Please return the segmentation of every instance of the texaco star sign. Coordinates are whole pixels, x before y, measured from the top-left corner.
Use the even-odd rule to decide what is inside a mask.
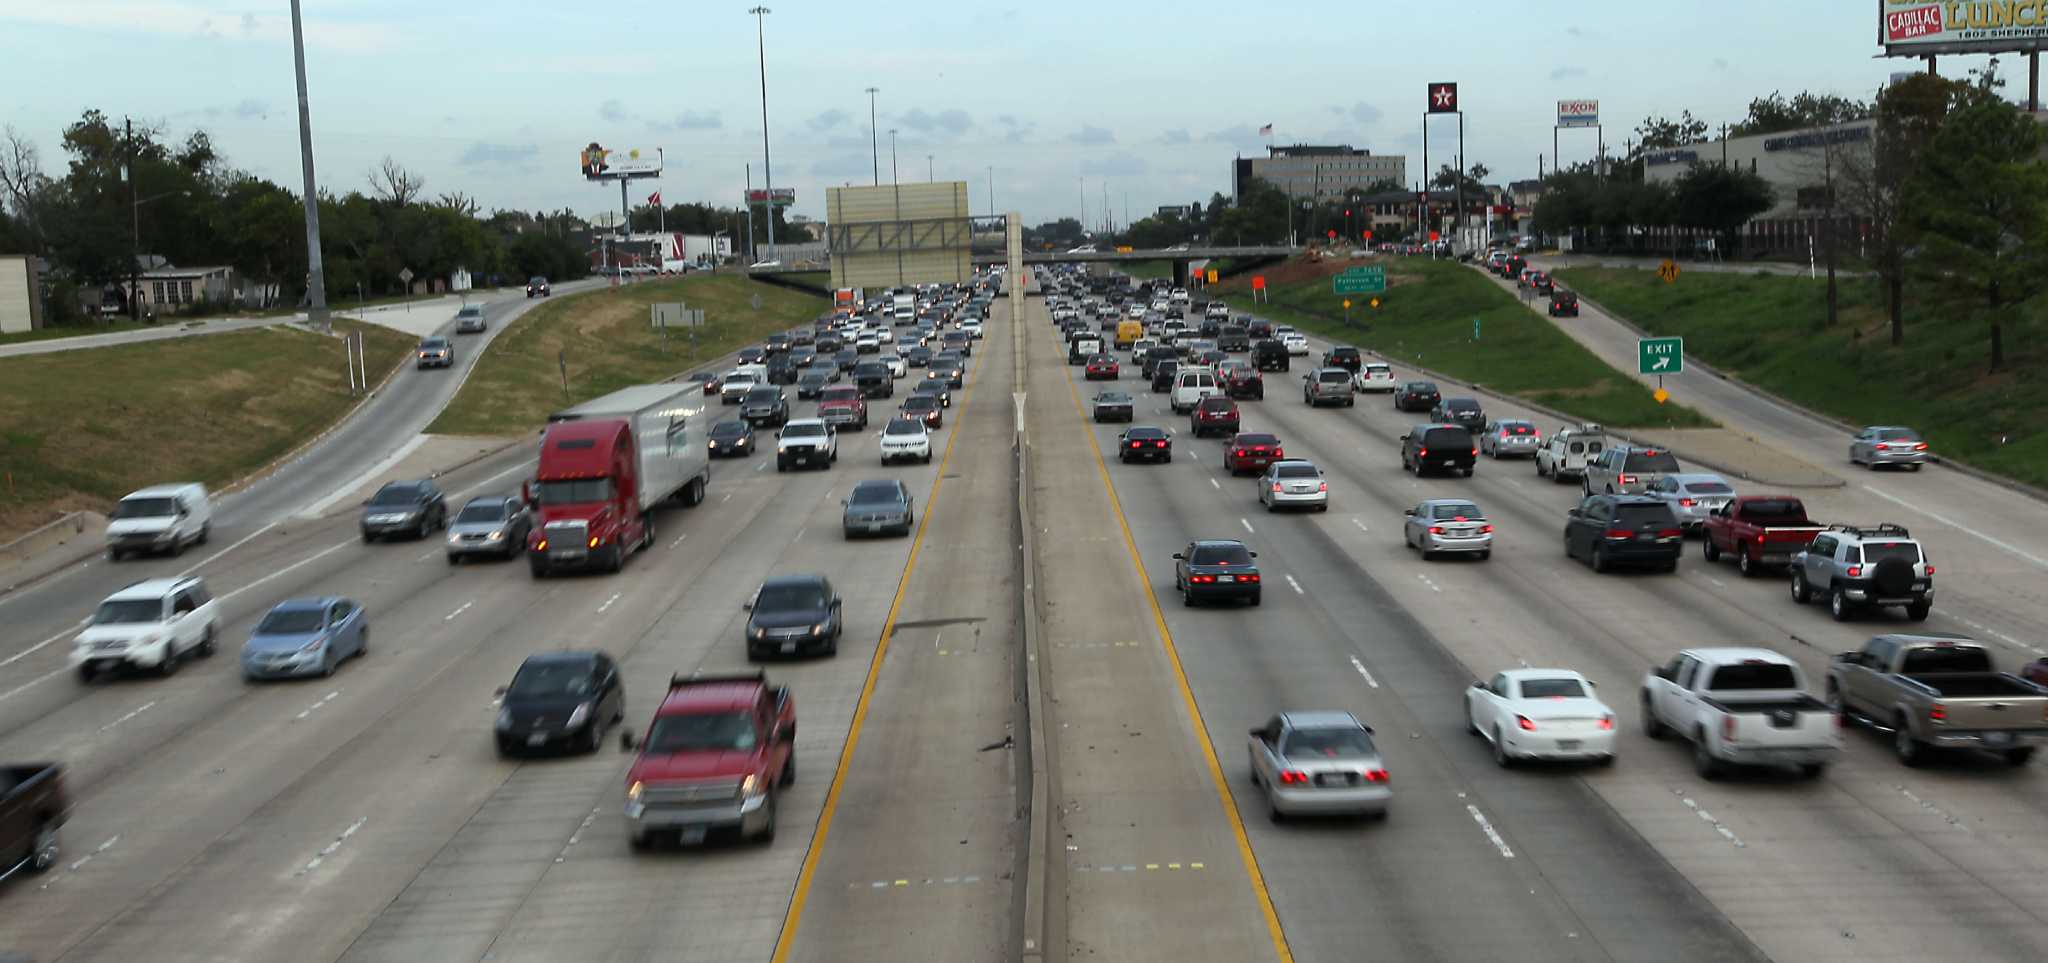
[[[1458,111],[1457,96],[1457,85],[1453,83],[1435,83],[1429,85],[1429,113],[1449,113]]]

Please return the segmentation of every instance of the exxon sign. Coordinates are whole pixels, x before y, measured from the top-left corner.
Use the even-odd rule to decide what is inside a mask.
[[[1557,115],[1556,126],[1565,128],[1586,127],[1594,127],[1599,125],[1599,100],[1559,100],[1557,104]]]

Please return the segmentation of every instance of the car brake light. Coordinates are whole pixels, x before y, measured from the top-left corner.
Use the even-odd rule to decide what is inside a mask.
[[[1389,781],[1389,776],[1386,770],[1382,769],[1374,769],[1363,772],[1363,777],[1367,783],[1385,783]]]
[[[1281,483],[1276,482],[1271,485],[1271,491],[1275,493],[1280,493],[1283,491],[1283,487]]]
[[[1160,440],[1155,440],[1154,447],[1159,448],[1166,448],[1168,444],[1167,440],[1162,439]]]
[[[1614,718],[1611,716],[1605,716],[1598,720],[1597,727],[1604,731],[1611,731],[1614,727]]]
[[[1483,533],[1492,533],[1494,529],[1493,525],[1488,524],[1482,526],[1480,531]]]
[[[1680,498],[1678,504],[1682,507],[1692,507],[1696,504],[1695,500],[1688,498]]]
[[[1418,457],[1426,457],[1428,453],[1428,449],[1425,447],[1418,450]]]
[[[1657,532],[1659,538],[1683,537],[1683,530],[1678,528],[1668,528],[1666,529],[1661,529]]]
[[[1135,448],[1141,448],[1144,444],[1140,441],[1130,441],[1130,447]]]
[[[1239,582],[1245,582],[1256,583],[1260,582],[1260,576],[1255,573],[1246,573],[1237,576]]]
[[[1279,781],[1283,784],[1293,785],[1298,784],[1307,784],[1310,780],[1308,775],[1304,772],[1296,770],[1283,770],[1279,775]]]
[[[1637,477],[1627,474],[1621,474],[1618,479],[1619,483],[1626,485],[1635,483]]]
[[[1471,450],[1471,455],[1476,457],[1478,453],[1477,447],[1473,447]]]
[[[1875,445],[1875,449],[1881,451],[1890,449],[1890,445],[1886,443],[1879,443]]]
[[[1925,573],[1930,576],[1935,573],[1935,566],[1931,563],[1927,563],[1924,565]]]
[[[1922,451],[1927,450],[1928,446],[1925,442],[1917,443],[1914,447],[1915,450]]]
[[[1234,456],[1241,458],[1247,456],[1247,449],[1239,448],[1234,451]]]
[[[1319,484],[1318,492],[1327,492],[1327,482],[1322,480]],[[1932,571],[1931,566],[1928,571]]]
[[[1535,731],[1537,727],[1534,721],[1523,715],[1517,715],[1516,719],[1519,728],[1525,731]]]
[[[1945,705],[1941,703],[1935,703],[1929,708],[1929,719],[1936,722],[1945,722],[1947,717]]]
[[[1724,740],[1733,740],[1735,736],[1736,724],[1736,719],[1734,715],[1730,714],[1724,716],[1722,722],[1722,735]]]
[[[1443,529],[1439,526],[1431,526],[1428,530],[1431,535],[1439,535],[1443,533]]]
[[[1610,529],[1605,532],[1605,538],[1609,540],[1626,540],[1633,537],[1633,531],[1625,529]]]
[[[1755,537],[1755,543],[1759,545],[1763,544],[1765,540],[1765,535],[1762,533],[1758,533]]]
[[[1851,566],[1847,568],[1846,573],[1850,578],[1860,577],[1861,571],[1861,566]]]

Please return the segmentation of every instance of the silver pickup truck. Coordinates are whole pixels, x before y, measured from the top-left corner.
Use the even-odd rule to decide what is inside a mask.
[[[1896,756],[1909,767],[1924,763],[1931,749],[1953,747],[1979,749],[2000,754],[2011,766],[2022,766],[2032,758],[2037,745],[2048,741],[2048,689],[2018,676],[1997,671],[1987,648],[1971,640],[1952,636],[1890,634],[1873,637],[1861,649],[1837,654],[1829,667],[1826,697],[1845,719],[1858,721],[1891,735]]]

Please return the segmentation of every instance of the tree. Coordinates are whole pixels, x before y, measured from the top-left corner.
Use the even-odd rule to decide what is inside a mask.
[[[2048,167],[2039,158],[2043,130],[2026,114],[1993,96],[1954,111],[1944,122],[1905,184],[1900,212],[1907,243],[1920,249],[1912,264],[1915,275],[1955,300],[1956,306],[1989,322],[1991,372],[2004,370],[2003,323],[2005,313],[2048,287],[2048,248],[2043,241],[2048,222]]]
[[[425,179],[407,170],[390,156],[386,155],[378,167],[368,173],[368,182],[374,194],[382,201],[400,207],[407,206],[419,197],[425,186]]]
[[[1245,183],[1235,204],[1228,207],[1209,236],[1213,242],[1233,244],[1255,244],[1282,241],[1287,237],[1291,217],[1290,200],[1285,193],[1264,179],[1252,178]]]
[[[1634,157],[1649,151],[1669,149],[1706,142],[1705,135],[1709,126],[1706,121],[1695,119],[1687,109],[1677,121],[1661,116],[1647,117],[1634,131],[1636,143],[1630,156]]]
[[[40,253],[43,246],[40,225],[42,209],[49,199],[52,182],[41,170],[39,153],[35,145],[11,125],[7,125],[0,141],[0,210],[11,215],[9,234],[14,238],[14,245],[26,253]]]
[[[1462,180],[1465,193],[1469,196],[1485,196],[1485,187],[1483,181],[1492,171],[1482,163],[1474,163],[1462,177],[1450,164],[1442,164],[1429,183],[1432,190],[1455,191]],[[1397,184],[1390,189],[1400,189]]]
[[[1769,210],[1774,202],[1774,190],[1760,175],[1740,168],[1724,167],[1717,164],[1697,164],[1672,183],[1670,204],[1671,222],[1680,226],[1712,231],[1719,235],[1724,249],[1731,249],[1735,232],[1752,219]]]
[[[474,197],[464,192],[457,191],[441,193],[436,202],[438,206],[454,211],[467,217],[474,217],[481,207]]]
[[[1776,91],[1767,96],[1753,99],[1743,120],[1729,128],[1729,136],[1745,136],[1843,124],[1870,116],[1873,108],[1871,104],[1830,94],[1799,93],[1788,99]]]

